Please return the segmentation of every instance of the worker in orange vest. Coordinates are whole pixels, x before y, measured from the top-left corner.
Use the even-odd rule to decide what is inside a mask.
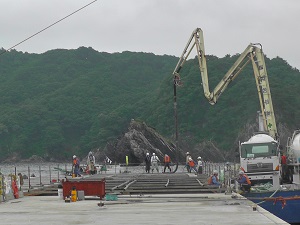
[[[239,170],[239,177],[237,181],[240,185],[240,189],[244,192],[250,192],[251,185],[251,181],[250,180],[246,174],[243,173],[245,172],[241,170],[240,172]]]
[[[73,166],[72,164],[73,170],[73,175],[71,176],[75,177],[79,177],[81,176],[80,173],[80,163],[79,159],[75,154],[73,157]]]
[[[196,164],[195,163],[191,156],[190,156],[188,160],[188,164],[190,168],[190,172],[192,172],[192,170],[197,174]]]
[[[214,185],[221,186],[221,184],[218,179],[218,171],[216,170],[214,170],[212,175],[208,178],[208,185]]]
[[[169,155],[165,154],[164,159],[164,174],[167,167],[168,168],[171,174],[171,167],[170,166],[171,160]]]

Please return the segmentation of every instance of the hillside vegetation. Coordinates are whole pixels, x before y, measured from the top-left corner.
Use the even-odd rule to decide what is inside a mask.
[[[171,56],[159,56],[149,53],[124,52],[111,54],[103,52],[98,52],[90,48],[81,47],[75,50],[67,50],[59,49],[49,51],[43,54],[31,54],[19,52],[14,50],[0,56],[0,160],[4,160],[12,155],[16,155],[21,159],[36,155],[43,157],[48,160],[63,160],[69,158],[73,154],[84,155],[91,149],[104,149],[107,143],[114,141],[125,131],[133,118],[144,121],[162,135],[172,140],[175,132],[174,127],[173,88],[172,73],[179,58]],[[197,60],[191,59],[186,64],[181,74],[184,85],[178,89],[178,115],[180,139],[181,146],[196,152],[208,146],[204,143],[210,143],[225,152],[230,152],[235,146],[249,125],[256,123],[256,112],[260,110],[255,82],[251,66],[247,67],[222,95],[215,106],[210,106],[203,95]],[[289,135],[300,123],[300,101],[297,94],[300,89],[300,74],[298,70],[288,65],[286,61],[278,57],[271,60],[266,58],[267,68],[275,113],[280,129]],[[232,56],[227,55],[223,58],[208,55],[208,63],[209,81],[212,90],[235,61],[238,55]]]

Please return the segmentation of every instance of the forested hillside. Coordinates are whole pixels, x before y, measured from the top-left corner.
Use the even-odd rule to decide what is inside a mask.
[[[14,51],[14,50],[0,56],[0,161],[15,154],[21,158],[26,158],[32,155],[39,155],[49,160],[70,158],[72,154],[85,155],[91,149],[103,149],[107,143],[116,139],[128,126],[132,118],[144,121],[163,135],[171,139],[174,133],[173,90],[172,73],[178,58],[171,56],[158,56],[153,54],[128,52],[110,54],[96,51],[91,48],[82,47],[75,50],[54,50],[41,54],[31,54]],[[211,142],[224,151],[228,151],[234,148],[234,144],[247,124],[254,124],[259,107],[256,87],[251,66],[247,67],[222,95],[215,106],[209,105],[204,98],[200,78],[200,74],[196,59],[190,59],[181,72],[184,85],[178,89],[178,114],[181,145],[190,148],[200,148],[202,143]],[[300,101],[297,95],[300,88],[300,74],[298,70],[292,68],[281,58],[270,59],[266,58],[267,67],[275,112],[277,117],[277,123],[291,130],[298,127],[300,123]],[[227,56],[223,58],[208,55],[208,67],[211,90],[216,85],[234,62],[237,56]]]

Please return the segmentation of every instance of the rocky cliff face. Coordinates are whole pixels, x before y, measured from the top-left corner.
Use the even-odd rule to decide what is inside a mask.
[[[121,163],[125,163],[125,157],[129,156],[129,163],[137,165],[144,162],[144,159],[147,152],[151,155],[155,152],[162,162],[164,154],[168,154],[173,162],[177,159],[179,163],[185,163],[186,152],[189,151],[195,161],[199,155],[204,161],[221,162],[225,162],[226,160],[224,154],[213,142],[205,140],[195,146],[191,146],[188,142],[188,138],[179,145],[182,147],[175,151],[175,144],[160,135],[155,129],[148,126],[143,122],[132,120],[129,125],[128,130],[121,135],[116,141],[107,144],[107,145],[103,151],[100,150],[96,151],[95,156],[97,160],[101,162],[107,156],[114,162]]]
[[[135,163],[139,164],[144,161],[145,156],[147,152],[151,154],[155,152],[162,162],[164,154],[168,154],[174,162],[176,157],[175,146],[173,143],[167,140],[158,133],[152,128],[148,126],[143,122],[135,121],[137,120],[132,119],[129,126],[127,131],[118,139],[115,142],[107,144],[103,152],[111,159],[118,162],[123,163],[125,162],[125,157],[128,156],[129,158],[129,163]],[[182,155],[182,152],[179,152],[179,155]]]

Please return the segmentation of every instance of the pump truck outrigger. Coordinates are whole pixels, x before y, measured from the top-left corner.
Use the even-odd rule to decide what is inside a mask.
[[[202,83],[204,94],[209,103],[212,105],[216,104],[218,99],[227,87],[239,74],[248,63],[252,63],[261,110],[261,122],[259,126],[261,132],[255,134],[246,142],[240,143],[239,147],[241,168],[248,176],[252,184],[257,183],[272,182],[274,188],[278,188],[281,179],[280,168],[279,138],[276,125],[270,90],[265,62],[261,44],[249,44],[230,69],[212,91],[209,90],[208,76],[204,43],[203,33],[200,28],[196,28],[192,33],[176,66],[173,73],[174,89],[174,106],[176,125],[176,141],[178,136],[177,130],[176,87],[180,85],[181,81],[180,75],[179,73],[194,47],[196,47],[198,61],[201,74]]]

